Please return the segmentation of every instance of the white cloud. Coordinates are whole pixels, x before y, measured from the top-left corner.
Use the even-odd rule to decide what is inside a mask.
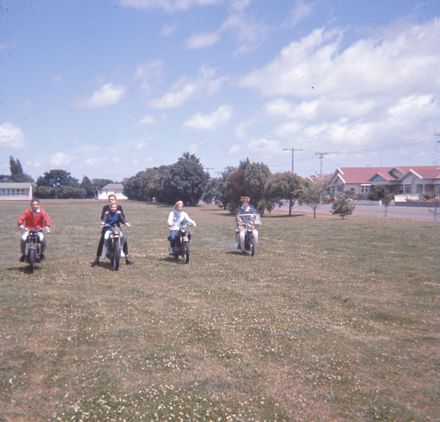
[[[248,146],[250,150],[256,153],[267,155],[278,155],[282,153],[282,147],[279,141],[271,139],[263,138],[258,139],[254,139],[248,142]]]
[[[235,12],[241,12],[247,8],[248,8],[251,3],[252,0],[230,0],[230,9]]]
[[[138,142],[135,146],[135,150],[138,151],[143,151],[145,148],[145,143],[141,141],[142,142]]]
[[[316,30],[307,36],[286,46],[274,60],[264,67],[251,72],[242,79],[241,85],[254,89],[266,96],[290,96],[306,98],[315,98],[325,94],[348,98],[376,96],[383,95],[401,95],[405,93],[411,93],[415,90],[425,92],[440,88],[440,74],[438,70],[440,59],[437,46],[440,32],[440,18],[423,25],[417,25],[358,41],[342,49],[343,31],[327,31],[322,28]]]
[[[236,145],[231,146],[231,147],[228,152],[229,155],[236,155],[240,152],[241,148],[240,145],[234,144]]]
[[[215,130],[223,126],[228,123],[231,117],[232,113],[232,108],[228,105],[223,105],[213,112],[214,113],[206,114],[198,113],[192,116],[184,122],[183,126],[188,128],[202,130],[210,131]]]
[[[152,115],[148,114],[149,115],[145,115],[139,122],[140,125],[146,126],[150,126],[155,124],[156,122],[156,120]]]
[[[201,33],[192,35],[187,41],[185,46],[189,49],[196,49],[203,48],[211,46],[215,44],[219,41],[219,34],[215,32],[212,32],[208,33]]]
[[[56,167],[69,165],[73,160],[73,157],[63,152],[57,152],[50,157],[49,162],[51,165],[56,166]]]
[[[101,108],[114,105],[120,102],[120,100],[124,97],[126,89],[120,85],[116,85],[109,83],[104,85],[92,94],[89,98],[85,100],[80,102],[79,107],[82,108],[86,108],[90,109]]]
[[[237,13],[233,13],[224,21],[219,30],[220,31],[232,30],[235,31],[235,38],[238,44],[236,53],[241,54],[250,52],[258,47],[266,40],[269,30],[266,24],[254,20],[249,16],[240,11]]]
[[[129,7],[149,11],[147,10],[161,9],[167,12],[172,12],[183,11],[195,6],[209,6],[214,5],[220,2],[220,0],[120,0],[120,4],[125,7]]]
[[[20,148],[24,147],[25,136],[22,130],[18,127],[12,123],[8,122],[5,122],[0,125],[0,146],[4,147],[13,148]]]
[[[287,26],[294,26],[307,17],[311,14],[314,8],[313,4],[307,3],[301,0],[296,0],[292,11],[288,17],[286,23]]]
[[[197,79],[190,81],[183,79],[179,81],[165,94],[161,97],[149,101],[148,105],[154,109],[163,110],[175,108],[179,107],[194,97],[208,97],[214,95],[220,90],[226,79],[223,77],[217,77],[215,72],[213,69],[206,67],[202,67],[199,72]]]
[[[148,92],[153,90],[153,87],[157,86],[161,82],[162,76],[162,72],[163,64],[161,60],[158,60],[139,65],[136,70],[135,74],[134,79],[139,82],[142,90]]]

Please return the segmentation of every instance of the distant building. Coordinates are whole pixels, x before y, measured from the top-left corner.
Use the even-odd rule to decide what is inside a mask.
[[[32,199],[33,191],[32,185],[33,184],[29,183],[4,182],[6,183],[0,183],[0,200],[26,200],[30,201]]]
[[[427,194],[440,194],[440,166],[401,166],[397,167],[345,167],[337,168],[330,180],[329,187],[330,194],[337,194],[343,192],[350,191],[357,194],[368,194],[371,190],[373,186],[386,186],[390,192],[394,194],[397,199],[418,199],[420,195]]]
[[[112,194],[116,195],[117,200],[129,199],[123,194],[124,187],[122,183],[109,183],[100,189],[97,193],[97,199],[108,199],[108,195]]]

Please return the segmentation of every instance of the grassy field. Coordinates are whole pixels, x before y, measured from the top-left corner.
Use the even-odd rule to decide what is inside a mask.
[[[419,421],[440,420],[440,224],[380,219],[295,216],[290,218],[283,214],[265,216],[260,231],[261,246],[254,257],[242,256],[235,251],[233,219],[223,210],[205,207],[188,209],[199,226],[194,230],[189,265],[168,258],[166,218],[170,208],[129,201],[122,203],[132,227],[126,229],[134,265],[112,272],[108,262],[91,269],[99,235],[98,220],[103,203],[95,201],[47,201],[42,205],[49,211],[55,227],[48,237],[47,260],[30,275],[19,261],[19,235],[15,221],[27,203],[0,203],[2,245],[0,259],[0,421],[74,420],[127,421],[145,420],[170,421]]]

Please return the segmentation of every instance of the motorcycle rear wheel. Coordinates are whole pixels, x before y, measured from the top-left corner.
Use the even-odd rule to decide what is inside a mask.
[[[189,262],[190,253],[188,241],[183,244],[183,260],[185,264],[188,264]]]

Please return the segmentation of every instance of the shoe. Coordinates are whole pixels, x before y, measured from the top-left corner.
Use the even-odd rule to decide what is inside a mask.
[[[128,258],[130,257],[126,256],[125,261],[126,261],[126,265],[130,265],[134,263]]]
[[[20,262],[25,262],[26,260],[26,255],[21,255],[21,257],[19,259]]]
[[[44,254],[40,254],[40,261],[44,261],[45,259],[45,255]]]
[[[98,265],[99,261],[99,258],[98,257],[96,258],[95,259],[91,264],[91,267],[93,267],[97,265]]]

